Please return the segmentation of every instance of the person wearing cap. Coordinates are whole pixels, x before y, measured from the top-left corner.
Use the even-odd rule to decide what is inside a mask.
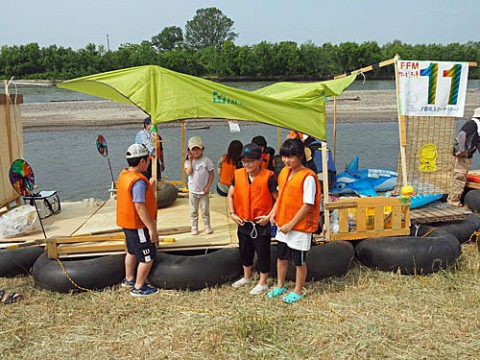
[[[275,151],[272,147],[267,147],[267,142],[264,136],[259,135],[254,137],[253,138],[251,142],[256,144],[261,147],[262,153],[262,158],[261,156],[262,161],[261,164],[262,168],[265,168],[269,170],[274,171],[275,166],[274,161],[274,157]]]
[[[165,164],[163,150],[162,139],[160,135],[151,131],[151,117],[147,117],[144,119],[143,126],[144,128],[137,133],[134,141],[138,144],[142,144],[147,147],[150,155],[153,155],[155,147],[153,144],[154,140],[159,142],[156,145],[157,169],[157,180],[161,179],[161,174],[165,169]],[[149,180],[152,176],[152,166],[151,161],[148,167],[144,174]]]
[[[477,149],[480,151],[480,107],[475,109],[472,118],[463,125],[460,130],[457,138],[458,142],[458,149],[455,149],[455,160],[452,179],[452,185],[450,193],[447,199],[448,203],[455,206],[462,206],[461,199],[467,179],[467,175],[472,163],[473,155]]]
[[[156,256],[156,249],[155,244],[158,240],[158,235],[155,223],[157,207],[154,191],[149,180],[142,174],[147,168],[150,162],[149,153],[146,147],[140,144],[133,144],[127,149],[126,157],[129,167],[123,170],[118,177],[117,188],[117,198],[116,221],[118,226],[122,227],[125,235],[127,250],[125,261],[125,272],[126,276],[121,286],[131,288],[131,295],[137,297],[149,296],[156,293],[157,289],[147,285],[146,280],[149,274]]]
[[[257,268],[260,273],[259,283],[249,291],[251,295],[259,295],[267,291],[269,287],[267,283],[270,266],[270,255],[271,233],[270,215],[277,196],[277,182],[273,172],[262,167],[262,150],[255,142],[244,146],[240,156],[243,168],[235,170],[233,180],[228,192],[229,215],[238,225],[237,234],[239,242],[239,248],[244,272],[243,277],[231,284],[236,288],[251,284],[253,280],[253,262],[255,251],[257,255]]]
[[[184,164],[185,172],[188,177],[189,199],[189,203],[191,226],[191,235],[198,235],[198,216],[199,208],[201,209],[205,233],[209,234],[213,233],[210,221],[209,198],[210,188],[213,182],[214,176],[214,166],[212,160],[207,157],[203,156],[204,145],[202,138],[195,136],[188,139],[188,157]]]
[[[290,304],[296,302],[304,297],[303,290],[307,275],[306,255],[311,246],[312,234],[317,231],[319,218],[321,190],[318,178],[312,170],[304,166],[305,160],[305,146],[299,138],[285,140],[280,150],[280,154],[285,165],[278,177],[278,186],[279,192],[278,199],[274,206],[271,217],[272,223],[277,225],[276,239],[278,243],[277,248],[277,285],[267,293],[267,298],[275,298],[288,293],[285,283],[289,260],[294,262],[296,269],[296,278],[294,290],[282,297],[283,301]]]

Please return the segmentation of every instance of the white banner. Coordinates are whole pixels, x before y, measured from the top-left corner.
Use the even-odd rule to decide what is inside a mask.
[[[464,111],[466,91],[468,79],[468,63],[461,63],[433,61],[398,60],[397,64],[399,84],[400,115],[417,116],[440,116],[463,117]]]

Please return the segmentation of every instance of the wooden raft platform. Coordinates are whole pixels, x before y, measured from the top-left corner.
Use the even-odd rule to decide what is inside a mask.
[[[47,235],[46,247],[50,257],[55,258],[72,258],[125,253],[124,234],[116,224],[116,201],[113,197],[99,205],[89,206],[82,202],[70,203],[62,203],[62,209],[60,213],[43,220],[45,231]],[[208,235],[204,233],[202,220],[200,215],[199,226],[200,234],[196,236],[190,235],[190,225],[188,197],[179,197],[174,204],[166,208],[158,210],[157,225],[160,238],[166,240],[158,243],[157,250],[162,251],[170,251],[230,247],[238,247],[238,240],[236,235],[237,225],[228,217],[227,198],[216,195],[211,195],[210,202],[210,212],[211,222],[214,233]],[[0,248],[16,244],[38,244],[43,238],[43,233],[37,233],[20,236],[14,238],[0,239]]]
[[[410,213],[410,218],[411,224],[426,224],[440,222],[452,222],[461,221],[465,219],[472,212],[466,209],[457,207],[446,203],[438,202],[434,202],[429,206],[411,210]]]
[[[200,213],[199,226],[200,234],[193,237],[190,232],[190,225],[188,197],[179,197],[172,206],[158,210],[157,223],[160,239],[166,239],[157,244],[157,250],[162,251],[171,251],[229,247],[238,247],[238,240],[236,234],[237,225],[228,217],[227,198],[216,195],[211,195],[210,202],[210,215],[213,233],[208,235],[204,233],[202,220]],[[77,230],[68,238],[48,239],[47,244],[47,249],[50,257],[57,258],[66,258],[125,253],[124,235],[120,228],[115,225],[116,200],[111,198]]]
[[[467,181],[465,186],[468,188],[475,189],[480,189],[480,184],[479,182]],[[476,176],[480,175],[480,170],[470,170],[468,173],[468,175],[471,175]]]
[[[70,236],[80,228],[101,208],[103,204],[93,206],[89,206],[83,202],[62,202],[62,208],[60,213],[54,215],[44,219],[42,221],[47,237],[66,237]],[[40,229],[38,232],[7,238],[0,238],[0,248],[2,244],[23,243],[45,238],[44,237]]]

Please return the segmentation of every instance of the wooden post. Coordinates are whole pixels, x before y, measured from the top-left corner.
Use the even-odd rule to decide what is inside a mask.
[[[405,149],[406,145],[406,137],[405,116],[401,114],[400,90],[399,88],[398,65],[397,61],[401,58],[397,53],[394,59],[395,77],[396,86],[397,104],[397,108],[399,127],[400,154],[401,161],[402,179],[403,186],[407,185],[408,183],[406,165],[406,153]]]
[[[322,141],[322,161],[323,183],[323,188],[324,210],[324,216],[323,233],[327,242],[330,240],[330,229],[329,212],[327,204],[329,203],[329,199],[328,176],[328,159],[327,152],[328,150],[326,142]]]
[[[277,135],[278,149],[278,153],[279,153],[282,143],[283,143],[282,138],[281,128],[277,128]]]
[[[185,189],[186,187],[186,176],[184,168],[185,150],[185,121],[181,119],[181,164],[180,164],[182,171],[181,170],[182,176],[182,188]]]
[[[11,127],[10,104],[11,101],[8,89],[8,81],[4,79],[5,97],[5,115],[6,123],[7,137],[9,153],[9,160],[11,165],[14,160],[13,157],[12,139],[11,136],[12,136]]]
[[[337,97],[334,97],[334,111],[333,130],[333,160],[334,164],[336,160],[336,137],[337,131],[336,127],[337,115]]]

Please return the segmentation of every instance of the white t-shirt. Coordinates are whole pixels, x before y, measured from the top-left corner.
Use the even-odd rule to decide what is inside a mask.
[[[204,189],[208,182],[209,178],[209,172],[213,171],[214,167],[213,163],[208,157],[202,156],[203,157],[197,160],[193,159],[192,162],[192,173],[188,177],[188,185],[189,191],[195,194],[204,194]],[[186,160],[184,166],[186,170],[189,166],[189,162],[190,161]]]
[[[311,244],[311,233],[309,233],[293,230],[286,234],[278,230],[276,236],[276,240],[282,242],[286,243],[288,247],[295,250],[306,251],[310,250]],[[303,203],[312,205],[315,203],[316,189],[316,184],[315,180],[313,176],[307,176],[304,181],[303,186]]]

